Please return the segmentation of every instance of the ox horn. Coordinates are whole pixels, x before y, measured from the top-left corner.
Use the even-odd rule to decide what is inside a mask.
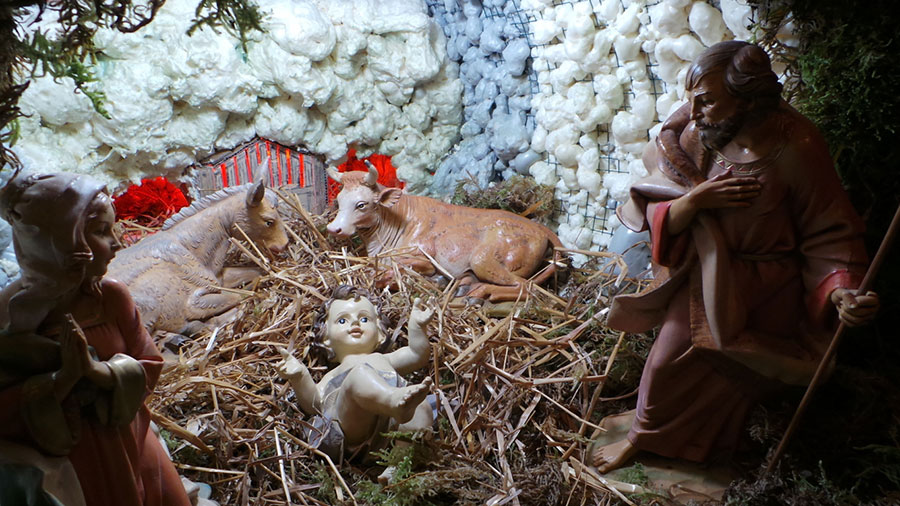
[[[368,174],[365,180],[365,184],[368,186],[374,186],[376,185],[379,174],[377,170],[374,166],[369,160],[365,160],[365,163],[368,169]]]
[[[327,167],[326,171],[329,177],[334,180],[338,182],[342,182],[341,181],[342,174],[336,170],[333,166],[328,166],[330,167]]]

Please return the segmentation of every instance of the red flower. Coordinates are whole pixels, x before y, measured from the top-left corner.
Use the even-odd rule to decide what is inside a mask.
[[[152,179],[144,179],[140,185],[131,185],[125,192],[114,198],[114,203],[117,220],[127,219],[146,225],[158,225],[182,208],[188,205],[188,201],[182,192],[164,177],[159,177]]]

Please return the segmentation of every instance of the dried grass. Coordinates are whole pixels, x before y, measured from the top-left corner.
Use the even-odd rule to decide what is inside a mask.
[[[620,501],[624,496],[582,465],[585,447],[606,402],[601,394],[618,356],[624,354],[630,338],[602,326],[608,293],[636,288],[631,280],[611,275],[607,269],[588,268],[574,271],[564,286],[533,288],[518,304],[475,306],[453,298],[454,282],[442,288],[413,271],[392,266],[400,289],[393,293],[381,292],[387,326],[405,345],[406,323],[412,301],[418,296],[437,305],[437,314],[430,330],[433,366],[412,375],[413,383],[431,374],[439,408],[434,439],[425,443],[433,458],[410,478],[424,477],[431,502],[450,504],[593,504]],[[260,256],[253,245],[238,243],[240,252],[267,272],[255,287],[251,287],[234,323],[199,335],[182,348],[177,365],[166,370],[148,402],[158,423],[172,435],[176,465],[190,478],[213,485],[215,499],[226,505],[361,503],[356,498],[359,480],[372,479],[380,470],[353,458],[339,466],[300,439],[308,420],[295,403],[290,389],[275,373],[280,347],[292,350],[318,378],[327,368],[309,355],[310,330],[315,311],[337,283],[353,283],[374,291],[374,271],[388,266],[387,257],[367,258],[351,243],[326,238],[320,231],[328,217],[308,216],[291,196],[282,197],[294,211],[287,221],[293,240],[284,258],[271,261]],[[600,261],[610,261],[609,254],[592,253]]]

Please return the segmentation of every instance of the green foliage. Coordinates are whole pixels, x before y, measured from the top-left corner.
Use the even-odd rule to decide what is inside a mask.
[[[454,374],[450,370],[441,371],[440,380],[440,385],[446,385],[455,383],[456,379]]]
[[[313,481],[314,481],[320,484],[316,494],[318,498],[329,504],[337,504],[337,497],[335,491],[335,483],[329,470],[325,464],[317,461],[314,465]]]
[[[841,488],[831,481],[826,475],[824,468],[820,463],[817,472],[807,471],[793,472],[787,476],[777,475],[765,477],[752,483],[744,482],[737,486],[732,486],[725,495],[725,506],[773,506],[787,505],[849,506],[861,504],[860,499],[855,495],[854,491]]]
[[[651,482],[645,468],[640,462],[636,462],[631,466],[627,468],[623,468],[621,476],[621,481],[632,484],[642,486],[642,487],[646,486]]]
[[[76,91],[84,93],[91,101],[95,110],[106,118],[110,118],[108,113],[102,105],[105,97],[102,91],[90,89],[88,84],[97,81],[91,70],[82,60],[87,56],[93,54],[94,48],[90,42],[75,52],[64,46],[66,41],[62,39],[51,40],[46,37],[44,33],[36,32],[33,36],[30,44],[22,46],[22,57],[31,63],[31,75],[36,77],[48,74],[57,79],[64,77],[70,77],[74,82]]]
[[[16,166],[15,157],[8,147],[14,144],[20,135],[20,131],[18,119],[20,112],[16,104],[20,95],[28,85],[13,86],[4,92],[0,91],[0,169],[4,168],[5,162],[12,162]]]
[[[8,123],[10,124],[7,125],[8,129],[3,135],[8,135],[8,137],[0,136],[0,142],[8,143],[10,146],[14,145],[20,136],[20,123],[17,117]]]
[[[209,467],[214,465],[212,458],[208,454],[201,451],[192,445],[183,445],[177,453],[173,453],[173,458],[177,459],[179,463],[201,467]]]
[[[162,439],[165,443],[167,448],[170,453],[176,449],[178,444],[171,432],[165,429],[160,429],[160,435]]]
[[[240,39],[242,48],[246,54],[249,31],[253,30],[262,31],[261,22],[263,17],[257,6],[250,0],[200,0],[195,11],[196,19],[187,33],[191,34],[201,27],[205,26],[213,28],[223,27]]]
[[[389,449],[382,449],[371,454],[378,458],[378,464],[394,468],[393,478],[391,484],[384,486],[368,480],[360,480],[356,485],[356,498],[366,504],[394,506],[409,506],[430,504],[427,498],[436,493],[430,478],[427,473],[413,475],[414,469],[419,466],[429,453],[421,442],[421,435],[412,436],[412,444],[397,444],[397,438],[406,439],[410,437],[410,433],[392,432],[384,435],[395,440],[395,444]]]
[[[169,431],[165,429],[160,429],[160,436],[165,444],[170,454],[178,456],[178,461],[185,464],[203,467],[208,466],[212,464],[211,459],[209,455],[200,451],[192,445],[185,445],[180,441]]]
[[[884,482],[883,488],[890,490],[900,490],[900,446],[894,444],[893,446],[877,444],[872,444],[858,449],[864,453],[861,458],[867,464],[857,476],[858,484],[870,486],[874,483]]]
[[[874,167],[867,167],[861,163],[874,155],[882,156],[886,141],[894,141],[897,134],[895,88],[884,83],[894,83],[900,75],[895,65],[900,62],[895,56],[888,54],[892,39],[881,39],[877,32],[860,32],[854,26],[843,23],[832,23],[827,30],[828,36],[818,40],[799,56],[799,63],[804,85],[798,96],[798,107],[822,129],[833,151],[836,166],[845,182],[856,185],[864,183],[863,178],[858,176],[873,172]],[[867,147],[877,148],[876,153],[865,153]]]
[[[96,80],[91,70],[80,61],[71,61],[64,75],[73,79],[76,85],[76,90],[84,93],[91,101],[94,109],[105,118],[109,119],[110,117],[103,105],[105,98],[105,94],[99,90],[93,90],[85,86],[87,84]]]
[[[539,184],[531,177],[516,175],[507,180],[492,185],[487,188],[482,188],[473,180],[463,180],[458,183],[451,199],[451,203],[468,207],[505,210],[531,218],[546,224],[552,216],[554,201],[554,189],[549,186]]]

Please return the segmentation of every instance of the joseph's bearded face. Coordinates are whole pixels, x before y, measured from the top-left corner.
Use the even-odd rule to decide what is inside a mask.
[[[703,121],[697,121],[697,125],[701,142],[708,150],[719,150],[725,147],[735,136],[744,124],[746,115],[746,111],[741,111],[735,115],[724,119],[716,123],[710,123]]]
[[[701,141],[707,149],[719,150],[729,143],[743,126],[748,116],[747,102],[729,94],[725,88],[721,72],[714,72],[701,77],[695,86],[687,92],[691,103],[691,118],[695,123],[700,133]]]

